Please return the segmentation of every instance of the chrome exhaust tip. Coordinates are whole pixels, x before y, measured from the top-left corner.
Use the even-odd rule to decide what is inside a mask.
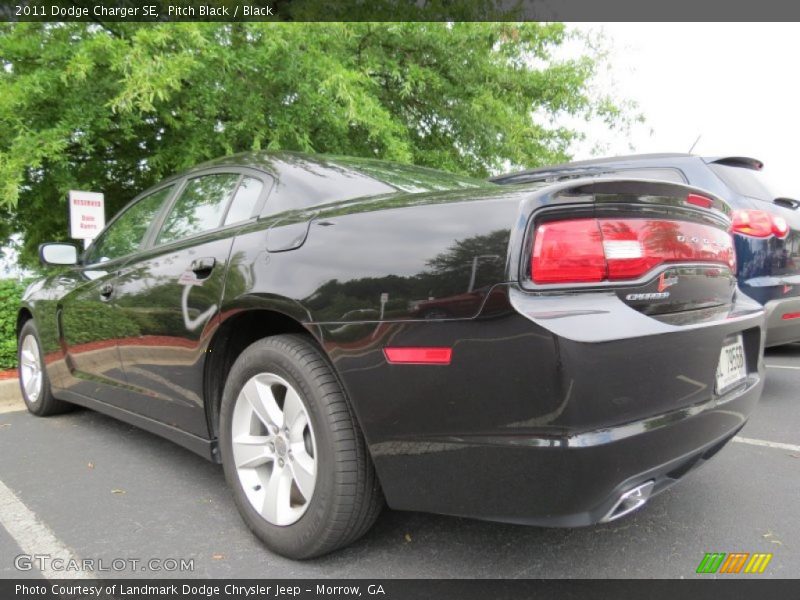
[[[610,522],[627,515],[641,507],[648,501],[652,493],[654,486],[654,480],[650,480],[623,493],[608,513],[600,522],[605,523]]]

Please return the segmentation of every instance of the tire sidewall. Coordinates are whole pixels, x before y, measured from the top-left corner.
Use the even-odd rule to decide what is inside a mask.
[[[224,389],[220,412],[220,450],[226,479],[233,492],[236,503],[247,525],[272,549],[284,555],[296,558],[301,558],[314,553],[309,550],[325,524],[327,515],[331,509],[336,483],[335,460],[335,443],[328,425],[320,392],[295,355],[282,352],[276,346],[276,338],[270,338],[254,344],[244,351],[230,372]],[[233,411],[240,392],[245,383],[254,376],[266,372],[274,373],[289,382],[300,395],[310,419],[316,443],[317,478],[313,495],[306,512],[295,523],[285,526],[274,525],[265,520],[253,507],[244,492],[233,460],[231,426]]]

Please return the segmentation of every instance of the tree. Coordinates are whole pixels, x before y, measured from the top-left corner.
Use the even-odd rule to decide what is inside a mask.
[[[568,37],[563,25],[531,23],[199,23],[141,24],[120,22],[106,25],[95,23],[19,23],[0,26],[0,241],[19,231],[24,236],[23,262],[32,263],[38,243],[67,236],[65,197],[69,188],[104,191],[109,218],[135,195],[168,174],[215,156],[254,149],[283,149],[386,158],[478,176],[567,159],[568,146],[579,134],[553,120],[562,114],[603,119],[613,125],[624,124],[628,114],[608,98],[594,97],[589,88],[597,64],[590,56],[556,62],[551,55]]]

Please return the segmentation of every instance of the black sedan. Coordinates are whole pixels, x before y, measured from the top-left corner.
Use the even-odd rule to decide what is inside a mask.
[[[758,400],[763,382],[764,310],[737,290],[729,206],[705,191],[669,182],[582,179],[551,185],[501,186],[429,170],[378,161],[259,152],[220,159],[165,180],[137,197],[110,222],[81,257],[70,244],[45,244],[39,249],[43,263],[61,267],[26,290],[18,320],[20,381],[27,408],[36,415],[52,415],[77,404],[106,413],[170,439],[221,464],[245,522],[271,549],[294,558],[314,557],[352,542],[368,530],[383,506],[537,525],[578,526],[613,520],[631,512],[717,452],[742,427]]]

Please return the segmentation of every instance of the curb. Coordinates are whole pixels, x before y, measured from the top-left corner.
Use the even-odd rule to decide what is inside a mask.
[[[11,379],[0,380],[0,412],[10,412],[18,410],[25,410],[25,406],[21,394],[17,378]]]

